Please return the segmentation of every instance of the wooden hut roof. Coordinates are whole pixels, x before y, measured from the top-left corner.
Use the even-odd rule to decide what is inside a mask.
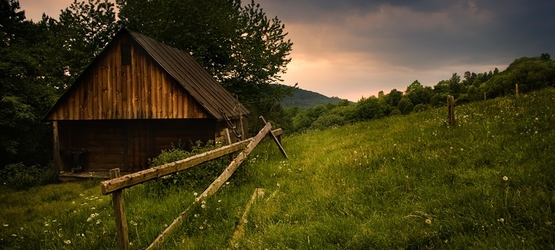
[[[165,44],[147,36],[122,28],[116,35],[112,41],[116,40],[120,36],[128,34],[140,46],[173,78],[212,116],[218,120],[222,120],[227,118],[236,118],[240,115],[250,114],[250,112],[240,103],[212,76],[198,63],[194,59],[190,54]],[[58,101],[43,119],[47,119],[60,103],[62,99],[67,98],[76,84],[74,84]],[[90,65],[85,71],[90,70]]]
[[[129,31],[123,28],[122,32],[128,31],[134,39],[177,81],[212,115],[220,121],[224,118],[220,111],[224,111],[226,115],[237,117],[238,113],[246,114],[250,113],[242,104],[238,103],[236,99],[199,64],[194,60],[190,54],[173,47],[169,46],[149,37],[135,32]]]

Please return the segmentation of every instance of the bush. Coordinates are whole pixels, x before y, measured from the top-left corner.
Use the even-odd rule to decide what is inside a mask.
[[[36,165],[30,166],[26,166],[22,163],[17,163],[13,164],[9,164],[4,167],[4,169],[0,170],[0,177],[3,181],[3,185],[16,190],[24,190],[34,186],[42,185],[55,182],[57,180],[57,176],[51,165],[44,168],[40,166]]]
[[[203,163],[192,168],[156,179],[148,182],[145,184],[148,195],[158,196],[166,194],[168,191],[173,190],[178,187],[182,187],[193,190],[199,187],[204,188],[208,186],[225,168],[227,164],[226,158],[222,157],[208,162]],[[197,141],[195,146],[189,151],[179,148],[175,148],[162,151],[160,155],[155,158],[151,159],[149,165],[151,168],[190,157],[198,154],[212,150],[217,148],[212,141],[207,142],[203,147],[202,142]]]
[[[376,119],[380,118],[384,116],[384,113],[381,106],[380,105],[378,99],[374,97],[369,97],[371,98],[363,98],[357,102],[356,109],[356,113],[358,120],[362,121],[367,120]]]
[[[413,112],[420,112],[425,111],[429,109],[430,109],[430,105],[424,104],[416,104],[418,105],[414,106]]]
[[[414,106],[410,99],[406,97],[403,97],[399,102],[397,107],[401,112],[403,114],[408,114],[413,111]]]
[[[393,108],[390,113],[390,116],[397,116],[402,114],[400,110],[397,108]]]
[[[345,124],[345,119],[344,117],[337,114],[325,114],[327,115],[320,116],[317,120],[312,123],[312,127],[316,129],[324,129],[333,126],[340,126]]]

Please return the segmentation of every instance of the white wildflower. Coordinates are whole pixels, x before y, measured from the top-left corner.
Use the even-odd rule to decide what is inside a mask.
[[[507,176],[503,176],[503,180],[506,181],[510,180],[509,179]]]

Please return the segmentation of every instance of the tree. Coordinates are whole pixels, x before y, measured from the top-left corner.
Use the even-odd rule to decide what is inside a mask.
[[[471,73],[470,71],[466,71],[464,74],[464,80],[462,82],[463,86],[469,86],[473,84],[476,79],[478,75],[477,74],[473,72]]]
[[[405,94],[410,100],[414,105],[422,104],[426,104],[430,102],[430,99],[433,94],[433,90],[429,87],[425,87],[421,85],[421,83],[416,80],[412,83],[412,84],[408,86],[406,92],[405,90]]]
[[[117,31],[119,26],[117,22],[114,7],[115,5],[108,0],[89,0],[79,2],[76,0],[67,8],[61,11],[58,21],[48,20],[47,27],[56,31],[55,35],[51,36],[52,41],[55,49],[60,56],[57,62],[60,63],[56,68],[62,70],[63,74],[71,77],[71,82],[75,80],[93,60],[104,48],[113,37]],[[66,85],[61,88],[70,87]]]
[[[386,95],[386,103],[393,107],[397,107],[398,103],[401,99],[403,96],[403,92],[399,91],[395,89],[392,89],[388,95]]]
[[[356,115],[359,120],[367,120],[380,118],[384,116],[384,113],[380,104],[379,103],[378,98],[377,98],[373,96],[372,97],[366,98],[362,98],[357,102],[356,107]]]
[[[399,102],[397,107],[401,112],[403,115],[408,114],[413,111],[414,106],[410,99],[409,98],[405,96]]]
[[[1,13],[0,22],[0,34],[1,38],[0,51],[0,167],[13,163],[21,162],[27,165],[46,164],[51,157],[51,144],[49,138],[49,127],[39,121],[53,102],[53,89],[44,84],[40,65],[42,60],[42,47],[40,43],[45,37],[39,26],[25,20],[25,12],[20,10],[19,2],[15,0],[0,0]]]
[[[451,78],[448,80],[449,84],[450,94],[454,96],[456,99],[463,91],[463,87],[461,83],[461,78],[457,73],[453,73]]]
[[[240,100],[248,106],[253,105],[259,101],[272,99],[279,100],[289,93],[288,89],[271,88],[270,84],[281,81],[280,75],[286,72],[286,66],[290,61],[289,54],[292,48],[292,43],[286,39],[287,34],[284,30],[284,26],[278,18],[268,19],[259,4],[252,3],[242,6],[241,0],[217,0],[205,1],[183,0],[117,0],[117,4],[120,10],[119,17],[128,28],[152,37],[189,53],[234,95],[238,95]]]

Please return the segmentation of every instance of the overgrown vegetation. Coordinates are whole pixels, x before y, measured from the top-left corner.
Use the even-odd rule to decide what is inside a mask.
[[[449,80],[442,80],[432,87],[422,85],[417,79],[403,91],[395,89],[386,94],[381,90],[377,97],[373,96],[361,98],[357,103],[353,104],[345,100],[339,102],[305,108],[294,107],[286,109],[276,122],[290,133],[305,131],[309,129],[320,129],[390,116],[405,115],[414,112],[420,112],[435,107],[441,107],[446,105],[446,100],[448,95],[454,96],[457,105],[499,97],[516,94],[516,83],[521,94],[551,86],[555,86],[555,62],[551,59],[549,54],[545,53],[538,57],[524,57],[517,59],[505,70],[501,72],[497,69],[483,73],[465,72],[463,78],[455,72]]]
[[[199,165],[188,171],[179,172],[147,183],[145,185],[149,195],[156,196],[163,196],[169,193],[186,186],[192,189],[200,189],[210,184],[223,170],[227,164],[228,158],[220,158]],[[215,145],[213,141],[209,141],[203,145],[202,141],[197,141],[193,147],[188,151],[179,147],[165,150],[157,157],[150,161],[150,167],[154,167],[183,159],[205,152],[215,149],[220,145]]]
[[[320,130],[312,130],[284,138],[283,142],[290,158],[286,161],[271,141],[259,145],[221,190],[193,212],[181,228],[164,241],[163,249],[226,248],[247,203],[255,188],[263,188],[266,194],[254,203],[249,214],[244,236],[237,243],[241,249],[458,249],[549,249],[555,246],[554,206],[555,174],[553,170],[555,129],[555,113],[552,104],[555,100],[555,88],[522,94],[518,100],[513,96],[456,106],[457,126],[446,125],[446,108],[432,108],[426,111],[362,122]],[[109,196],[101,196],[97,180],[85,183],[68,183],[31,188],[25,191],[0,190],[0,246],[5,249],[116,249],[115,225]],[[204,188],[183,184],[160,197],[149,195],[145,184],[125,190],[128,225],[133,249],[144,249]]]

